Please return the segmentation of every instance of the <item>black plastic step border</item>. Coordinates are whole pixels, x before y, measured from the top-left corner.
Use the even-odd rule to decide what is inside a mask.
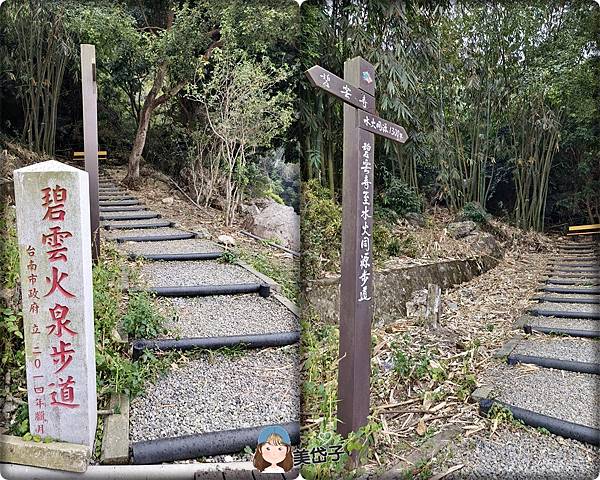
[[[170,254],[166,253],[156,254],[129,254],[128,258],[131,260],[135,260],[139,259],[157,261],[189,261],[212,260],[218,260],[223,254],[223,252],[201,252],[197,253],[180,253]]]
[[[117,243],[134,242],[155,242],[162,241],[181,240],[197,238],[197,234],[185,232],[180,234],[159,235],[137,236],[131,236],[115,237],[114,239]]]
[[[592,304],[600,304],[600,295],[598,298],[584,297],[557,297],[543,296],[539,296],[534,299],[541,302],[556,303],[569,303]]]
[[[133,465],[144,465],[193,459],[212,456],[239,453],[249,446],[254,449],[260,432],[268,425],[188,435],[136,442],[131,443]],[[279,425],[288,432],[292,445],[297,445],[300,440],[300,426],[298,422],[292,422]]]
[[[567,288],[555,287],[544,285],[540,290],[553,293],[580,294],[600,294],[600,288],[593,289],[587,288],[589,289],[577,288]]]
[[[217,349],[227,347],[242,346],[249,349],[286,346],[295,344],[300,341],[300,331],[294,332],[282,332],[259,334],[227,336],[211,337],[202,337],[175,339],[166,339],[150,340],[140,339],[136,340],[132,343],[133,349],[133,360],[138,360],[143,354],[145,350],[160,351],[168,351],[173,350],[184,351],[196,349]]]
[[[551,335],[564,335],[581,338],[600,338],[600,329],[596,330],[571,329],[567,328],[553,327],[549,327],[534,325],[525,324],[523,327],[525,334],[540,333]]]
[[[144,213],[132,214],[120,216],[120,215],[103,214],[99,216],[100,221],[109,221],[130,220],[143,220],[155,218],[161,218],[161,215],[159,213],[151,212],[146,212]]]
[[[104,225],[105,230],[128,229],[139,229],[162,228],[174,227],[175,223],[171,221],[163,221],[156,223],[151,223],[129,224],[108,224]],[[115,221],[114,219],[110,221]]]
[[[99,202],[110,201],[128,201],[137,200],[137,197],[131,196],[109,196],[99,195]]]
[[[572,439],[596,446],[600,446],[600,430],[587,426],[574,423],[564,420],[535,412],[500,401],[493,399],[481,399],[479,403],[480,412],[487,416],[493,404],[495,403],[511,411],[514,418],[534,428],[544,428],[553,434]]]
[[[530,315],[540,317],[571,318],[591,320],[600,320],[600,312],[589,312],[571,311],[549,310],[542,310],[538,308],[532,308],[527,311]]]
[[[514,365],[519,363],[534,364],[546,368],[550,368],[581,373],[594,374],[600,374],[600,364],[596,363],[583,362],[552,358],[521,354],[515,354],[511,353],[507,358],[508,365]]]
[[[242,284],[207,285],[195,286],[158,287],[150,287],[145,290],[158,296],[175,297],[200,296],[227,295],[258,293],[261,297],[266,298],[270,296],[271,292],[271,288],[269,284],[259,283],[246,283]]]

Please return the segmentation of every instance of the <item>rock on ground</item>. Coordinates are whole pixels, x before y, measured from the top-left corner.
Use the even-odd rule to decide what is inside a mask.
[[[275,240],[280,244],[291,249],[296,250],[300,250],[300,216],[292,209],[294,208],[271,201],[265,208],[256,213],[251,212],[248,220],[246,226],[252,233],[262,238]]]
[[[447,225],[448,234],[452,237],[457,239],[465,237],[475,230],[477,226],[475,222],[471,221],[463,221],[461,222],[454,222]]]

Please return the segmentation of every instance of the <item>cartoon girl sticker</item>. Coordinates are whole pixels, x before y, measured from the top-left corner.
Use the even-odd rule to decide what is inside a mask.
[[[260,471],[266,473],[284,473],[292,470],[294,462],[292,452],[291,441],[288,433],[282,426],[270,426],[263,429],[259,435],[256,449],[253,460],[253,465]]]

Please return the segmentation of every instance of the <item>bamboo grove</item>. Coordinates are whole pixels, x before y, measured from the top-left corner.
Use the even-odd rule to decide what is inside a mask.
[[[430,204],[443,204],[456,211],[471,202],[514,221],[521,228],[543,230],[545,222],[598,221],[600,169],[598,131],[598,54],[599,11],[592,2],[404,2],[336,0],[306,9],[301,42],[301,59],[306,68],[315,63],[341,75],[344,60],[360,54],[377,67],[378,113],[406,128],[411,140],[400,148],[382,141],[377,154],[377,189],[384,192],[392,178],[399,180]],[[342,110],[339,105],[310,87],[300,88],[301,142],[305,179],[317,179],[339,202],[342,166],[341,122]]]

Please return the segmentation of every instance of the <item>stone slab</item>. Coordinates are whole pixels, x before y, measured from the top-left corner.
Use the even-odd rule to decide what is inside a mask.
[[[19,437],[7,435],[0,435],[0,462],[47,468],[57,470],[62,470],[72,472],[86,472],[90,458],[90,453],[87,447],[83,445],[58,442],[44,443],[40,443],[32,441],[25,441]]]
[[[21,286],[23,301],[23,315],[30,429],[32,434],[84,445],[91,449],[95,439],[97,406],[92,280],[92,259],[88,173],[53,160],[14,170],[14,176],[18,242],[21,264]]]
[[[125,464],[129,463],[129,399],[127,395],[121,394],[113,394],[110,403],[110,409],[114,409],[118,412],[107,416],[104,421],[104,432],[101,450],[101,455],[100,460],[102,464]]]

